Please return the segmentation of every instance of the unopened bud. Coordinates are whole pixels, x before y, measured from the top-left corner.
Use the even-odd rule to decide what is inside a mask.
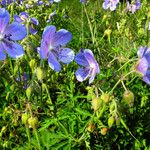
[[[88,124],[87,129],[89,132],[93,132],[95,129],[96,128],[94,124],[93,123],[89,123],[89,126]]]
[[[108,131],[108,128],[105,127],[101,129],[101,133],[102,135],[106,135]]]
[[[95,112],[96,111],[100,108],[101,104],[100,99],[99,98],[96,98],[92,99],[92,110],[93,108]]]
[[[113,116],[111,116],[110,118],[109,116],[108,123],[109,128],[111,128],[114,123],[115,120]]]
[[[104,31],[104,35],[110,36],[110,35],[112,31],[111,29],[107,29]]]
[[[40,81],[44,78],[44,74],[43,70],[39,67],[38,69],[37,67],[36,74],[39,81],[40,79]]]
[[[28,119],[28,121],[29,127],[35,129],[37,127],[38,123],[38,118],[36,117],[32,117]]]
[[[100,99],[104,101],[106,103],[108,103],[110,99],[110,95],[107,93],[102,93],[102,96],[101,94]]]
[[[29,118],[29,114],[25,113],[24,114],[23,113],[21,117],[22,123],[26,125]]]
[[[29,63],[29,65],[32,71],[33,72],[36,66],[36,62],[35,59],[32,59]]]
[[[121,120],[120,116],[119,118],[116,118],[116,125],[119,126],[121,121]]]
[[[32,91],[32,89],[30,85],[26,90],[26,95],[28,99],[30,99]]]
[[[132,107],[134,103],[134,96],[133,92],[132,92],[128,90],[126,90],[123,94],[123,99],[128,103],[130,107]]]

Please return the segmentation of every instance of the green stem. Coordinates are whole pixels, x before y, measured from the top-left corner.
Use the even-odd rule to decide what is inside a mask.
[[[92,25],[89,18],[85,5],[84,7],[85,13],[87,18],[90,30],[92,38],[93,45],[94,43],[95,45],[95,40],[93,32]]]
[[[35,134],[38,145],[38,149],[41,150],[41,147],[39,137],[36,129],[33,129]]]
[[[132,73],[136,71],[133,70],[131,71],[119,79],[110,92],[109,91],[110,94],[113,93],[114,90],[121,81],[125,79],[124,78],[131,74]]]
[[[27,125],[25,126],[26,128],[26,133],[28,137],[29,146],[30,148],[31,143],[31,139],[29,129]]]

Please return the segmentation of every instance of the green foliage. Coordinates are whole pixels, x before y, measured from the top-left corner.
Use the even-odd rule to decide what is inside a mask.
[[[147,28],[150,21],[150,11],[146,0],[143,0],[141,8],[135,14],[125,11],[126,4],[121,2],[115,11],[105,10],[102,7],[102,1],[96,0],[88,0],[87,4],[83,5],[77,0],[62,0],[62,2],[47,6],[36,6],[26,9],[24,4],[20,6],[10,5],[7,8],[11,15],[18,14],[23,11],[28,12],[31,17],[36,17],[39,21],[38,30],[38,34],[34,35],[30,35],[21,42],[25,50],[25,55],[21,58],[15,60],[8,57],[5,61],[0,61],[0,149],[27,150],[35,149],[48,150],[81,150],[79,149],[96,150],[103,149],[109,150],[113,149],[150,150],[150,144],[149,136],[150,132],[150,106],[150,87],[143,82],[140,75],[134,72],[137,64],[137,50],[139,46],[150,46],[150,34]],[[101,68],[101,72],[96,77],[92,85],[88,85],[87,81],[80,83],[75,78],[75,70],[79,67],[73,61],[68,65],[63,65],[61,72],[55,73],[48,65],[47,61],[41,61],[37,49],[40,45],[41,38],[44,28],[50,25],[54,25],[59,29],[63,28],[69,30],[73,35],[73,40],[67,45],[76,53],[82,48],[86,48],[92,50]],[[132,99],[133,105],[129,105],[124,99],[123,93],[128,90],[132,92]],[[31,127],[29,118],[36,118],[36,126]],[[56,14],[50,22],[47,22],[51,13],[56,10]],[[26,82],[23,81],[23,75],[25,71],[29,76]],[[26,1],[25,4],[34,3],[36,1]],[[22,118],[26,114],[24,122]],[[17,78],[21,79],[18,82]]]

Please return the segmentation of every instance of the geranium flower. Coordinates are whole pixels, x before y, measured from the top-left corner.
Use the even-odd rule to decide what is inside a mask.
[[[67,44],[72,38],[72,34],[68,31],[64,29],[62,29],[56,32],[56,27],[52,25],[46,27],[43,33],[42,38],[41,44],[39,52],[41,59],[47,59],[48,57],[48,63],[51,68],[57,72],[59,72],[61,70],[61,66],[59,62],[62,62],[66,64],[70,63],[74,58],[74,53],[71,49],[62,47],[63,46]]]
[[[6,54],[7,52],[9,56],[13,58],[17,58],[22,56],[24,53],[23,47],[15,41],[20,40],[21,40],[25,37],[27,33],[26,28],[25,26],[16,22],[14,22],[9,25],[8,25],[10,20],[10,16],[8,12],[5,8],[1,8],[0,11],[0,60],[5,60],[6,56]]]
[[[137,53],[137,54],[139,58],[140,59],[138,64],[137,69],[142,75],[143,79],[143,81],[150,85],[150,48],[148,47],[140,47]]]
[[[86,0],[80,0],[81,3],[84,4],[88,1]]]
[[[135,11],[140,9],[141,5],[140,0],[136,0],[135,3],[129,4],[131,3],[127,2],[127,8],[130,12],[135,13]]]
[[[22,76],[19,72],[18,74],[18,78],[17,76],[16,81],[21,83],[23,85],[23,89],[27,89],[28,85],[29,76],[25,71]]]
[[[26,23],[24,24],[29,23],[30,25],[29,29],[31,34],[36,34],[37,32],[37,31],[34,27],[35,24],[37,26],[39,23],[37,19],[33,17],[34,18],[30,18],[28,14],[29,13],[23,12],[22,12],[18,15],[14,15],[14,20],[17,22],[22,23]]]
[[[2,0],[1,3],[1,5],[5,7],[12,3],[16,1],[17,0]]]
[[[18,1],[14,0],[1,0],[0,4],[4,7],[5,7],[12,3],[15,3],[19,5]],[[22,2],[25,0],[21,0],[19,1],[21,5],[22,3]]]
[[[53,2],[60,2],[62,0],[48,0],[50,4],[53,4]]]
[[[110,8],[111,11],[114,11],[116,8],[119,2],[119,0],[105,0],[103,3],[103,8],[106,9]]]
[[[89,79],[89,84],[92,83],[96,75],[96,74],[100,73],[99,65],[98,64],[94,57],[94,56],[91,50],[87,49],[81,49],[79,53],[75,56],[75,61],[80,65],[84,67],[78,69],[76,72],[76,76],[77,80],[81,82],[87,79],[88,77]]]

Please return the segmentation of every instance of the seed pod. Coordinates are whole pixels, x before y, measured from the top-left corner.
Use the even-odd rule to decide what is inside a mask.
[[[44,74],[43,70],[39,67],[38,69],[37,67],[36,74],[39,81],[40,79],[40,81],[44,78]]]
[[[29,86],[26,91],[26,95],[28,99],[30,99],[32,91],[32,90],[31,86]]]
[[[87,125],[87,129],[89,132],[93,132],[94,131],[96,127],[95,128],[95,124],[91,123],[89,123],[88,127]]]
[[[110,36],[110,35],[112,31],[111,29],[107,29],[104,31],[104,35]]]
[[[106,103],[108,103],[110,99],[110,95],[107,93],[102,93],[102,96],[101,94],[100,99],[104,101]]]
[[[25,113],[24,114],[23,113],[21,117],[22,123],[26,125],[29,118],[29,114]]]
[[[114,117],[112,115],[110,118],[109,116],[108,123],[109,128],[111,128],[115,121]]]
[[[99,98],[95,98],[93,99],[92,100],[92,110],[93,108],[95,112],[96,111],[100,108],[101,103]]]
[[[32,71],[33,72],[36,66],[36,62],[35,59],[32,59],[29,63],[29,65]]]
[[[28,119],[28,121],[29,127],[35,129],[37,127],[38,123],[38,118],[36,117],[32,117]]]
[[[117,118],[116,119],[116,125],[119,126],[121,121],[121,118],[119,117]]]
[[[102,135],[106,135],[108,131],[108,128],[105,127],[101,129],[101,133]]]
[[[113,103],[111,103],[109,109],[110,113],[112,113],[115,109],[115,104]]]
[[[128,90],[126,90],[123,94],[123,98],[125,101],[126,102],[127,102],[130,107],[132,107],[134,103],[134,96],[133,92],[132,92]]]

